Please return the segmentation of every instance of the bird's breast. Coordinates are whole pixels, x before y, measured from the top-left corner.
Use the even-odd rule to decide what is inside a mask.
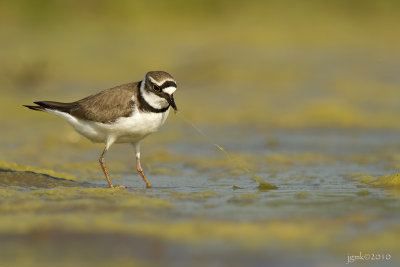
[[[163,113],[141,112],[133,112],[131,116],[118,119],[113,127],[113,132],[117,135],[120,142],[124,142],[125,139],[135,139],[139,140],[152,133],[156,132],[164,123],[169,113],[169,109]]]

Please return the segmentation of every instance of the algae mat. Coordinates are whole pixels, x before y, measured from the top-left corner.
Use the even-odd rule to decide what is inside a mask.
[[[66,166],[56,166],[57,171],[3,161],[0,165],[0,211],[1,259],[5,266],[53,265],[61,260],[65,266],[98,265],[138,266],[181,265],[202,266],[206,265],[263,266],[267,263],[276,266],[318,266],[322,264],[342,265],[359,253],[384,255],[386,267],[398,265],[400,227],[399,220],[400,174],[391,172],[399,168],[399,158],[396,150],[400,145],[396,132],[306,132],[271,132],[266,135],[258,135],[243,143],[236,142],[237,138],[224,138],[224,146],[231,148],[233,156],[240,159],[246,166],[279,188],[273,190],[262,190],[247,172],[237,168],[211,145],[205,147],[202,140],[186,142],[181,140],[167,142],[160,151],[155,143],[148,146],[152,152],[144,158],[149,176],[155,188],[145,189],[133,166],[110,165],[110,171],[118,183],[128,185],[126,190],[108,189],[97,165],[90,165],[82,168],[74,163],[87,155],[75,155]],[[129,146],[118,146],[112,153],[114,161],[121,162],[127,157]],[[95,146],[88,150],[95,157]],[[243,144],[248,149],[245,155],[242,149]],[[196,149],[196,155],[187,153]],[[48,166],[56,163],[49,159]],[[65,154],[72,156],[73,149]]]

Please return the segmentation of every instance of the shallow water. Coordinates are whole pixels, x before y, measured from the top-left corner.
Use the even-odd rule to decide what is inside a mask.
[[[88,263],[106,265],[113,263],[155,265],[167,261],[172,266],[186,262],[193,265],[220,264],[263,266],[267,262],[280,266],[309,266],[325,264],[341,265],[347,261],[347,256],[362,253],[390,254],[392,258],[384,264],[396,267],[398,251],[400,178],[396,171],[399,166],[398,150],[400,143],[397,131],[286,131],[264,132],[253,129],[234,128],[224,131],[220,129],[210,135],[212,140],[217,141],[245,166],[270,183],[278,187],[274,190],[260,190],[256,181],[230,161],[207,140],[183,123],[179,128],[166,126],[164,139],[143,145],[143,163],[153,188],[146,189],[139,175],[134,171],[132,146],[119,144],[110,150],[107,160],[113,183],[129,186],[126,190],[109,189],[96,162],[102,148],[88,143],[86,152],[74,144],[62,146],[63,155],[56,159],[46,157],[53,153],[50,145],[49,154],[40,156],[47,164],[64,173],[2,162],[0,176],[0,194],[2,198],[0,209],[3,213],[0,230],[7,243],[2,243],[2,256],[8,263],[15,262],[13,247],[20,247],[20,252],[30,256],[18,260],[19,265],[28,265],[32,262],[51,265],[57,257],[45,256],[44,251],[58,253],[63,250],[69,257],[65,264]],[[165,133],[178,130],[185,137],[173,140]],[[90,259],[82,258],[81,251],[91,255]],[[83,159],[87,159],[89,166],[81,167]],[[67,158],[68,164],[62,165]]]

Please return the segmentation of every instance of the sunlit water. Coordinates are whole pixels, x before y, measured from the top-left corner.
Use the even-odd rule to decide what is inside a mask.
[[[82,140],[88,147],[80,148],[75,145],[62,145],[62,151],[56,152],[61,158],[49,158],[55,151],[39,157],[57,170],[73,174],[77,180],[70,181],[28,172],[16,172],[3,167],[1,173],[1,192],[3,201],[0,207],[6,214],[1,230],[9,232],[9,243],[22,247],[24,252],[33,250],[26,245],[40,237],[44,241],[32,251],[43,251],[60,239],[65,241],[64,245],[58,245],[52,249],[61,249],[72,255],[76,249],[71,235],[91,248],[81,248],[95,255],[100,262],[102,258],[93,250],[106,251],[107,247],[94,243],[96,239],[108,243],[115,255],[154,264],[167,260],[173,265],[185,261],[198,264],[199,260],[208,264],[223,262],[250,263],[250,266],[264,266],[266,261],[278,266],[306,266],[327,263],[342,265],[349,256],[360,252],[395,254],[398,250],[391,246],[392,236],[398,235],[399,209],[398,178],[393,176],[388,184],[371,185],[371,181],[388,174],[396,175],[399,162],[395,152],[400,146],[399,133],[392,131],[263,131],[246,127],[218,128],[214,126],[203,126],[206,137],[200,135],[188,125],[183,123],[166,127],[159,135],[179,131],[182,138],[169,138],[143,144],[143,165],[153,188],[145,189],[144,183],[134,169],[133,148],[128,145],[117,145],[110,150],[106,160],[114,183],[128,186],[127,190],[110,190],[96,162],[102,146],[95,146]],[[255,173],[278,188],[273,190],[260,190],[257,183],[250,175],[239,168],[214,146],[215,141]],[[147,250],[121,249],[120,241],[129,247],[146,246]],[[398,261],[393,258],[385,263],[394,267]],[[9,221],[24,219],[10,228]],[[21,238],[20,233],[40,232]],[[33,202],[21,206],[22,199],[28,199]],[[36,257],[37,261],[52,262],[47,258]],[[94,163],[88,169],[82,161]],[[377,233],[385,238],[375,242]],[[286,253],[291,254],[290,258],[281,257]],[[76,165],[61,165],[67,161]],[[22,152],[21,161],[27,161]]]

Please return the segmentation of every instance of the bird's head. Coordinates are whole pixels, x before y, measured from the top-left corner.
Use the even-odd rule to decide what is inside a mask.
[[[166,101],[165,104],[169,105],[176,111],[178,110],[174,100],[173,95],[177,88],[177,85],[173,77],[169,73],[162,71],[151,71],[146,74],[144,80],[145,84],[144,89],[149,93],[159,97],[161,102]]]

